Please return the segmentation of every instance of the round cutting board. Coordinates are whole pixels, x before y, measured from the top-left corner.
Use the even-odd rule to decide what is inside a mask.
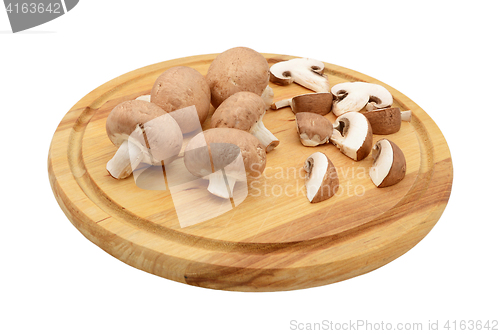
[[[107,82],[84,97],[65,115],[54,134],[48,157],[48,169],[51,185],[58,203],[71,222],[88,239],[116,258],[134,267],[156,275],[187,284],[216,289],[247,291],[270,291],[298,289],[329,284],[369,272],[393,260],[408,251],[430,231],[442,214],[450,195],[453,173],[450,153],[444,137],[434,122],[418,105],[396,90],[372,78],[352,70],[325,63],[325,71],[331,85],[347,81],[362,81],[382,84],[393,94],[395,107],[413,112],[412,122],[403,122],[399,132],[385,136],[374,135],[374,141],[386,137],[399,146],[405,154],[407,165],[407,177],[392,187],[377,189],[371,181],[367,172],[374,161],[371,155],[362,161],[356,162],[343,155],[331,144],[314,147],[302,147],[296,132],[295,117],[290,108],[267,112],[263,120],[265,125],[280,141],[279,147],[268,153],[266,170],[261,177],[236,186],[244,195],[236,201],[225,200],[209,195],[204,179],[192,183],[171,176],[181,158],[165,168],[165,182],[147,182],[147,172],[141,178],[113,179],[106,170],[106,163],[118,149],[107,139],[105,124],[109,112],[119,103],[148,93],[156,79],[165,69],[178,65],[190,66],[205,75],[215,54],[171,60],[138,69]],[[341,185],[334,197],[312,205],[305,196],[303,164],[307,157],[317,151],[325,153],[336,167]],[[311,92],[298,85],[278,86],[271,83],[275,101]],[[295,57],[273,54],[263,54],[269,65]],[[202,127],[206,130],[211,122],[209,118]],[[335,118],[331,112],[327,117],[333,122]]]

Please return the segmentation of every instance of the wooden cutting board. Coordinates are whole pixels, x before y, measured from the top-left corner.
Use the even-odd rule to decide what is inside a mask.
[[[325,70],[331,85],[347,81],[362,81],[382,84],[393,94],[395,107],[414,112],[411,122],[404,122],[399,133],[385,136],[374,136],[374,142],[384,137],[396,143],[404,152],[407,163],[407,174],[403,181],[392,187],[378,189],[371,182],[368,171],[373,161],[372,155],[356,163],[330,144],[312,148],[301,146],[296,130],[294,115],[290,108],[267,112],[264,118],[265,126],[281,140],[279,146],[268,154],[266,171],[258,180],[250,180],[247,186],[248,194],[236,207],[214,197],[208,197],[205,187],[185,187],[175,191],[171,181],[157,188],[139,186],[132,177],[118,181],[108,175],[105,165],[117,150],[106,136],[105,123],[109,112],[119,103],[148,93],[156,78],[167,68],[180,65],[189,66],[205,74],[215,54],[171,60],[138,69],[107,82],[84,97],[65,115],[54,134],[48,157],[48,169],[51,185],[57,201],[68,218],[85,237],[118,259],[134,267],[156,275],[187,284],[216,289],[247,291],[270,291],[298,289],[329,284],[369,272],[395,259],[413,247],[431,230],[443,212],[450,195],[453,173],[450,153],[444,137],[434,122],[418,105],[396,90],[372,78],[352,70],[325,63]],[[310,204],[305,195],[302,166],[307,157],[315,151],[324,152],[336,166],[340,181],[339,192],[327,201]],[[311,91],[297,85],[282,86],[272,85],[276,101]],[[205,209],[197,198],[209,198],[207,205],[218,205],[223,209],[211,218],[203,215]],[[270,65],[295,57],[273,54],[264,54]],[[182,214],[194,213],[196,224],[181,226]],[[334,121],[333,113],[328,118]],[[203,126],[208,127],[210,119]]]

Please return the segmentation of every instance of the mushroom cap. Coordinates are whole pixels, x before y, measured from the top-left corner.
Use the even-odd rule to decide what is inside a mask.
[[[311,93],[299,95],[292,98],[291,103],[291,108],[294,113],[298,113],[305,112],[315,113],[321,115],[325,115],[332,111],[333,95],[329,92],[320,92],[318,93]]]
[[[262,118],[266,111],[266,105],[263,99],[258,95],[254,93],[244,91],[246,92],[238,92],[232,95],[223,101],[215,111],[211,119],[211,128],[233,128],[248,131]]]
[[[335,167],[328,157],[323,152],[315,152],[307,158],[304,164],[304,169],[306,172],[306,179],[305,183],[306,187],[306,195],[311,203],[317,203],[332,197],[335,193],[339,186],[339,179]]]
[[[371,125],[373,134],[384,135],[392,134],[398,132],[401,126],[401,112],[399,108],[395,107],[391,108],[374,109],[369,111],[361,111],[362,114],[367,118]]]
[[[142,133],[133,132],[130,136],[147,148],[149,155],[152,159],[151,163],[155,165],[160,165],[162,162],[166,165],[175,160],[181,150],[183,142],[183,137],[181,129],[174,118],[167,113],[166,113],[147,122],[142,125]]]
[[[200,177],[205,177],[211,173],[226,167],[235,161],[237,157],[241,154],[247,175],[254,177],[258,177],[263,173],[266,163],[266,152],[265,148],[256,137],[247,132],[238,129],[230,128],[213,128],[204,131],[198,134],[191,139],[187,145],[184,152],[184,162],[187,169],[194,175]]]
[[[372,150],[372,155],[374,160],[373,165],[370,169],[369,174],[372,181],[379,188],[391,186],[401,181],[405,177],[406,169],[406,161],[403,152],[396,144],[385,138],[378,141],[374,146]]]
[[[383,86],[377,84],[362,82],[346,82],[335,85],[331,88],[331,92],[334,96],[333,111],[336,116],[339,116],[347,112],[355,111],[359,111],[368,104],[370,104],[372,108],[383,108],[392,105],[393,101],[391,93]]]
[[[118,146],[122,144],[134,131],[139,124],[144,124],[153,119],[161,116],[165,114],[164,110],[155,104],[146,101],[136,100],[132,100],[123,102],[114,107],[108,116],[106,122],[106,131],[109,138],[113,143],[114,145]]]
[[[321,115],[315,113],[305,112],[300,112],[295,115],[296,119],[297,131],[300,137],[301,143],[305,146],[315,146],[323,144],[328,142],[332,134],[333,130],[333,126],[331,122],[325,117]]]
[[[269,66],[266,59],[259,53],[252,49],[245,47],[237,47],[225,51],[218,55],[212,62],[208,70],[206,77],[211,93],[211,102],[215,109],[227,98],[235,93],[242,91],[247,91],[252,92],[258,95],[262,95],[269,82]]]
[[[151,102],[157,105],[168,113],[186,108],[185,111],[190,111],[187,107],[195,106],[198,118],[192,117],[193,115],[182,112],[171,114],[179,124],[183,133],[187,133],[199,129],[206,119],[209,113],[210,105],[210,89],[203,75],[194,69],[186,66],[177,66],[168,69],[161,74],[156,80],[151,91]]]
[[[334,130],[330,139],[334,144],[340,148],[341,152],[356,161],[361,160],[368,156],[371,150],[373,137],[370,123],[364,115],[358,112],[348,112],[337,118],[336,122],[333,125]]]

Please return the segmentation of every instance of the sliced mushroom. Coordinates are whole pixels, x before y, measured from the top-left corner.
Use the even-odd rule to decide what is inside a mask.
[[[212,115],[211,124],[211,128],[234,128],[249,132],[257,138],[266,149],[266,153],[272,151],[279,143],[279,139],[274,136],[265,126],[262,121],[266,111],[266,105],[263,99],[259,96],[251,92],[239,92],[232,95],[222,102]]]
[[[371,127],[369,122],[365,116],[358,112],[348,112],[337,118],[336,122],[333,125],[333,132],[330,140],[335,146],[339,148],[342,153],[356,161],[362,160],[369,155],[372,145],[373,136]]]
[[[302,86],[317,92],[329,92],[329,82],[327,76],[323,74],[325,65],[320,61],[308,58],[295,58],[290,60],[279,62],[271,66],[270,69],[271,74],[270,79],[271,82],[281,85],[288,85],[294,82]]]
[[[112,177],[121,179],[128,177],[141,162],[145,162],[154,165],[168,164],[176,158],[181,150],[183,138],[181,130],[175,120],[161,108],[152,103],[140,100],[124,101],[113,109],[106,120],[106,129],[109,139],[119,148],[113,157],[107,164],[107,169]]]
[[[307,158],[304,164],[304,169],[306,173],[305,183],[306,191],[306,196],[311,203],[315,203],[323,201],[334,196],[339,186],[339,181],[336,169],[328,157],[323,153],[319,152],[315,152]]]
[[[212,61],[207,72],[206,79],[209,85],[211,93],[211,102],[215,109],[227,98],[235,93],[242,91],[249,91],[261,96],[264,92],[269,82],[269,66],[266,59],[259,53],[252,49],[244,47],[237,47],[225,51],[220,54]]]
[[[201,130],[201,126],[207,118],[210,107],[210,89],[203,75],[194,69],[186,66],[177,66],[168,69],[161,74],[156,80],[151,91],[151,102],[159,106],[168,113],[172,113],[172,117],[177,121],[183,133],[188,133],[197,130]],[[196,108],[196,112],[192,112],[191,105]]]
[[[296,119],[297,131],[299,135],[301,143],[305,146],[317,146],[323,144],[328,143],[333,132],[333,126],[331,122],[325,117],[318,114],[306,112],[302,112],[295,115]]]
[[[226,198],[232,197],[234,185],[238,181],[247,181],[247,176],[256,178],[262,174],[265,168],[266,162],[266,154],[265,149],[255,137],[247,132],[238,129],[230,128],[215,128],[206,130],[198,134],[191,139],[186,147],[184,155],[184,162],[187,169],[194,175],[209,180],[209,185],[207,189],[213,194],[219,197]]]
[[[401,149],[393,142],[387,139],[380,139],[374,146],[372,150],[372,155],[374,160],[373,165],[370,169],[369,174],[372,181],[379,188],[391,186],[401,181],[405,177],[406,169],[406,163],[404,155]]]
[[[294,113],[308,112],[315,113],[321,115],[325,115],[332,111],[333,95],[329,92],[322,92],[320,93],[311,93],[299,95],[289,99],[278,101],[271,106],[272,109],[279,109],[285,107],[290,106]]]
[[[389,107],[391,108],[374,109],[362,111],[361,112],[369,121],[371,125],[373,134],[382,135],[386,135],[395,133],[399,131],[401,126],[401,122],[404,116],[407,121],[411,120],[411,110],[401,112],[398,107]]]
[[[392,95],[387,89],[380,85],[371,83],[361,82],[346,82],[335,85],[331,88],[331,92],[334,96],[333,108],[333,112],[337,117],[347,112],[355,111],[359,111],[365,107],[374,109],[375,108],[384,108],[392,105],[393,101]]]

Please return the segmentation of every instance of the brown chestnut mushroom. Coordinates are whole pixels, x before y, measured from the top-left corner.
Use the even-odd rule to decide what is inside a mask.
[[[266,59],[259,53],[252,49],[244,47],[237,47],[225,51],[220,54],[213,60],[208,69],[206,77],[211,93],[211,102],[215,109],[227,98],[235,93],[242,91],[247,91],[252,92],[260,96],[268,97],[272,95],[269,89],[264,93],[269,82],[269,66]]]
[[[106,121],[106,131],[110,140],[119,148],[113,157],[107,164],[107,169],[112,177],[120,179],[128,177],[141,162],[145,162],[154,165],[168,164],[176,158],[181,150],[183,138],[181,130],[175,120],[161,108],[152,103],[139,100],[121,102],[111,111]]]
[[[266,163],[266,154],[265,149],[258,139],[247,132],[238,129],[230,128],[213,128],[200,133],[193,137],[189,142],[186,147],[184,155],[184,163],[189,172],[196,176],[209,180],[208,191],[219,197],[225,198],[229,198],[233,196],[233,189],[237,181],[246,181],[248,177],[259,177],[264,171]]]
[[[212,115],[211,124],[211,128],[234,128],[249,132],[257,138],[266,149],[266,153],[272,151],[279,143],[279,139],[274,136],[264,125],[262,120],[266,112],[266,105],[261,97],[251,92],[239,92],[232,95],[222,102]]]
[[[194,69],[186,66],[177,66],[168,69],[159,76],[152,87],[150,101],[160,107],[172,116],[178,123],[183,133],[188,133],[197,130],[201,130],[201,126],[205,121],[209,113],[210,105],[210,89],[203,75]],[[197,110],[192,109],[193,105]]]
[[[406,169],[406,161],[402,150],[393,142],[387,139],[380,139],[374,146],[372,150],[372,154],[374,161],[369,173],[372,182],[379,188],[391,186],[401,181],[405,177]]]

